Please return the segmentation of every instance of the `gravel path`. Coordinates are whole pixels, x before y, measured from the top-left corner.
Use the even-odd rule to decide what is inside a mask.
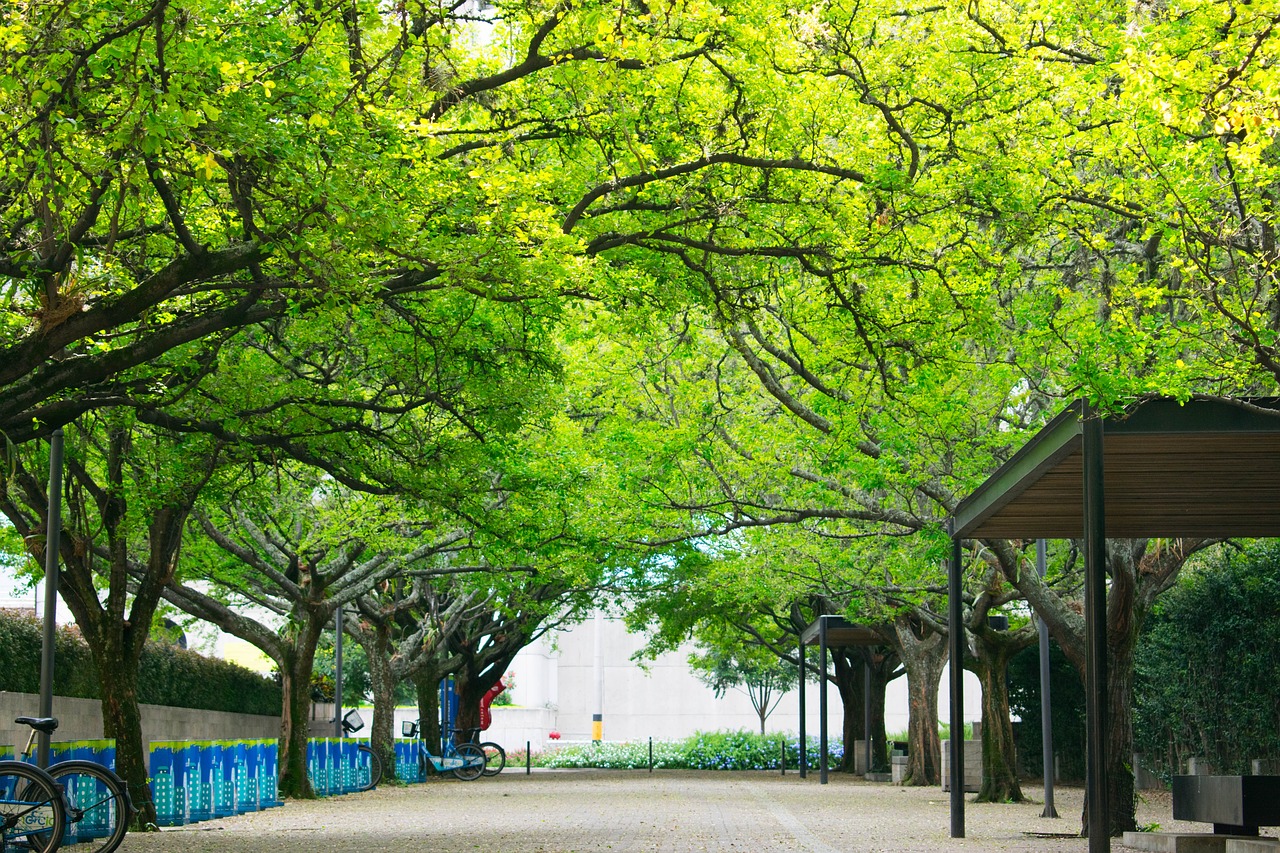
[[[476,850],[497,853],[573,853],[591,851],[684,853],[688,851],[805,851],[809,853],[880,851],[1030,851],[1085,853],[1088,842],[1078,838],[1039,838],[1026,833],[1068,833],[1078,830],[1083,791],[1075,788],[1058,789],[1056,801],[1061,820],[1042,819],[1042,804],[967,805],[967,839],[950,839],[947,795],[937,788],[903,788],[835,774],[827,787],[791,774],[671,771],[539,771],[531,775],[512,771],[471,783],[445,780],[308,802],[291,802],[281,808],[149,834],[128,835],[122,853],[266,853],[347,850],[369,853],[435,853]],[[1162,824],[1162,828],[1204,831],[1204,825],[1174,825],[1167,793],[1140,804],[1139,822]]]

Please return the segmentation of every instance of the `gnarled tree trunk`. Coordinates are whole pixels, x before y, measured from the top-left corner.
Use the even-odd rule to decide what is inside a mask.
[[[396,780],[393,739],[394,735],[395,691],[397,682],[391,660],[391,648],[390,629],[387,623],[373,625],[366,631],[361,632],[360,640],[366,651],[374,704],[373,719],[371,723],[371,747],[381,760],[384,780]]]
[[[980,616],[970,627],[974,642],[971,648],[972,656],[966,659],[966,667],[977,675],[982,687],[982,734],[983,774],[977,802],[1021,802],[1025,799],[1021,791],[1017,771],[1017,760],[1010,712],[1007,679],[1008,665],[1013,656],[1036,641],[1038,634],[1030,624],[1013,631],[993,629],[987,622],[985,616]]]
[[[319,628],[313,623],[299,627],[302,637],[286,649],[281,667],[283,694],[283,707],[279,753],[279,790],[281,795],[301,799],[312,799],[316,796],[307,772],[307,749],[310,736],[311,686],[315,652],[320,632]]]
[[[894,625],[900,656],[907,672],[909,705],[909,743],[907,771],[902,784],[917,786],[937,785],[941,783],[941,754],[938,712],[938,693],[941,674],[948,657],[946,635],[931,630],[905,616],[898,616]]]

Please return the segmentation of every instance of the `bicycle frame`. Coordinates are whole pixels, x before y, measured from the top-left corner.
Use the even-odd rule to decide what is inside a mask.
[[[430,752],[421,736],[421,730],[418,723],[406,721],[402,723],[402,735],[416,740],[419,755],[429,760],[437,772],[449,772],[467,766],[467,760],[457,755],[456,749],[451,739],[445,739],[441,755],[436,755]]]

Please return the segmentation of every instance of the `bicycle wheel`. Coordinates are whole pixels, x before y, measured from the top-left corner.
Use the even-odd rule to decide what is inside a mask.
[[[123,840],[127,832],[131,809],[124,782],[113,772],[104,766],[90,761],[75,760],[58,763],[49,768],[49,774],[62,789],[65,797],[68,827],[67,840],[86,853],[113,853]]]
[[[0,766],[0,852],[11,853],[18,851],[35,851],[39,853],[54,853],[62,843],[66,822],[62,796],[55,781],[45,772],[31,765],[14,761],[1,761]]]
[[[380,758],[376,752],[370,747],[362,745],[358,747],[359,761],[368,760],[369,774],[368,782],[360,787],[360,791],[366,791],[374,789],[380,781],[382,776],[382,763]]]
[[[486,764],[482,774],[486,776],[496,776],[505,768],[506,759],[505,750],[498,744],[494,742],[483,742],[478,745],[486,756]]]
[[[460,758],[465,762],[463,766],[452,770],[455,777],[464,781],[471,781],[480,777],[485,769],[485,754],[476,744],[464,743],[455,748],[456,757]]]

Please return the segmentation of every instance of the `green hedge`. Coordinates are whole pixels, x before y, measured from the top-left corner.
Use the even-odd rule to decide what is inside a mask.
[[[786,745],[788,768],[797,768],[799,761],[799,740],[793,735],[762,735],[748,731],[699,732],[679,741],[654,740],[652,745],[654,768],[709,770],[775,770],[779,768],[782,746]],[[649,745],[647,741],[568,744],[551,747],[547,752],[533,756],[532,763],[539,767],[625,769],[647,768],[649,763]],[[843,747],[839,739],[831,739],[827,747],[831,766],[839,766],[843,758]],[[813,769],[819,765],[819,739],[811,736],[807,741],[808,762]]]
[[[240,666],[165,644],[149,643],[142,654],[138,684],[139,702],[149,704],[265,715],[280,715],[282,706],[281,688],[272,681]],[[32,616],[0,612],[0,691],[38,693],[42,628]],[[59,696],[100,699],[96,666],[87,645],[74,628],[62,627],[57,634],[54,692]]]

